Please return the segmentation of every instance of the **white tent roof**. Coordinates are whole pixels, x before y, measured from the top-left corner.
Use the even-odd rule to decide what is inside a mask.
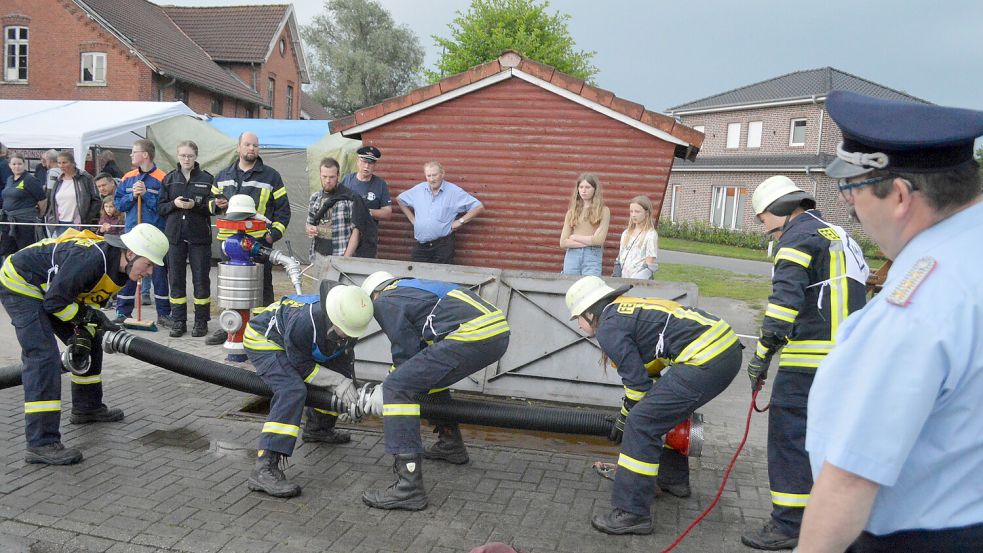
[[[129,148],[135,140],[144,136],[148,125],[180,115],[195,115],[193,111],[181,102],[102,101],[44,100],[2,100],[0,104],[0,142],[10,148],[73,148],[76,160],[84,160],[88,146],[98,145],[104,147]]]

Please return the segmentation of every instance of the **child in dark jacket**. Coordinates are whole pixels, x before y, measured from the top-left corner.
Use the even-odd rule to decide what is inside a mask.
[[[114,205],[113,197],[111,196],[103,200],[99,223],[100,227],[98,231],[99,235],[113,234],[118,235],[122,234],[123,230],[123,217]]]

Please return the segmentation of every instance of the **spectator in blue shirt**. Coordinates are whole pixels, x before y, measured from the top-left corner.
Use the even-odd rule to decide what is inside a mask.
[[[454,233],[462,226],[477,217],[484,208],[481,202],[458,186],[444,180],[444,169],[438,161],[430,161],[424,165],[426,182],[422,182],[400,194],[397,199],[400,208],[414,226],[414,237],[417,243],[414,247],[411,256],[412,261],[439,263],[453,263],[454,251]]]

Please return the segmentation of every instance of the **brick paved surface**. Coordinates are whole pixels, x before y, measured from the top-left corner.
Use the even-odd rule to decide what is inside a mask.
[[[608,537],[589,528],[590,515],[609,508],[610,483],[590,469],[598,455],[550,451],[550,442],[527,437],[522,448],[470,441],[471,464],[464,466],[425,462],[424,477],[430,500],[429,509],[419,512],[389,512],[370,509],[359,500],[362,490],[391,483],[391,457],[384,453],[381,432],[354,426],[352,443],[339,446],[300,443],[287,472],[305,488],[302,496],[284,501],[247,490],[244,482],[252,466],[260,422],[238,412],[251,396],[185,378],[118,354],[107,357],[104,377],[107,403],[125,409],[126,419],[121,423],[75,426],[62,419],[63,442],[84,449],[85,462],[71,467],[45,467],[24,464],[22,389],[0,390],[0,483],[0,552],[223,552],[462,552],[491,541],[503,541],[524,552],[565,552],[660,551],[712,501],[727,462],[739,442],[747,409],[747,382],[742,373],[724,394],[705,407],[707,444],[701,459],[691,461],[694,496],[684,500],[665,495],[654,502],[655,534],[643,537]],[[744,526],[761,524],[768,515],[769,501],[765,455],[766,418],[756,414],[749,443],[734,470],[717,509],[675,550],[682,552],[748,551],[738,538]],[[139,334],[191,352],[221,359],[221,349],[204,347],[202,339],[173,340],[160,332]],[[0,365],[17,361],[20,353],[5,313],[0,314]],[[753,332],[753,316],[731,308],[730,318],[741,333]],[[718,302],[707,308],[728,318],[728,307]],[[70,409],[69,383],[64,378],[64,410]],[[425,426],[424,440],[434,439]]]

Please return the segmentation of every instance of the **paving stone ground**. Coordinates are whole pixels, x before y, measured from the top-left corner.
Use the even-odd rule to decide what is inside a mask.
[[[458,553],[497,540],[528,553],[581,553],[621,551],[661,551],[712,501],[730,457],[740,441],[749,402],[748,383],[741,373],[728,390],[704,408],[707,443],[700,459],[691,460],[693,496],[684,500],[664,495],[653,504],[656,530],[652,536],[612,537],[595,532],[588,523],[592,514],[608,509],[611,483],[599,477],[590,466],[600,456],[567,447],[551,451],[551,441],[525,436],[520,447],[480,441],[481,432],[467,429],[471,462],[465,466],[426,462],[423,469],[431,506],[422,512],[380,511],[364,506],[359,498],[365,488],[389,485],[392,465],[377,429],[352,426],[353,442],[339,446],[299,443],[287,473],[305,487],[301,497],[284,500],[249,491],[244,484],[253,463],[261,420],[239,413],[251,396],[183,377],[118,354],[107,356],[104,377],[107,404],[125,409],[126,419],[120,423],[78,426],[62,421],[63,442],[84,449],[85,462],[68,468],[25,465],[21,387],[0,391],[0,486],[0,552],[63,553],[140,553],[157,551],[195,553],[393,552]],[[770,509],[764,444],[767,418],[755,414],[750,438],[715,509],[675,551],[683,552],[752,551],[739,544],[742,529],[764,523]],[[222,348],[204,346],[202,339],[172,339],[160,332],[139,334],[179,349],[220,360]],[[18,362],[20,352],[5,313],[0,314],[0,366]],[[753,316],[736,314],[732,323],[742,333],[753,333]],[[69,381],[64,378],[64,411],[70,410]],[[425,425],[424,440],[428,443],[434,439]]]

